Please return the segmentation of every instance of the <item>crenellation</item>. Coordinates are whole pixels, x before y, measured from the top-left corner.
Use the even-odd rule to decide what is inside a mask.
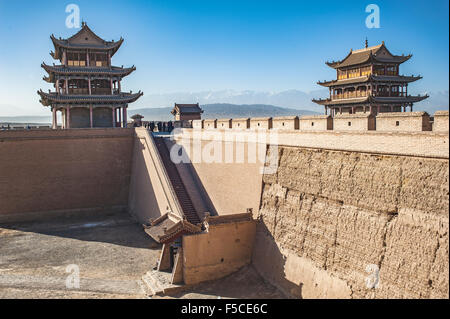
[[[448,110],[446,111],[439,111],[435,112],[434,117],[433,131],[440,132],[449,132],[449,112]]]
[[[245,129],[256,130],[284,130],[305,132],[336,131],[375,131],[387,133],[404,132],[449,132],[448,115],[448,111],[437,111],[434,116],[434,124],[428,112],[402,112],[380,113],[376,116],[370,113],[365,113],[359,112],[352,114],[347,113],[337,114],[333,117],[330,115],[316,115],[273,117],[246,118],[228,119],[216,119],[194,120],[193,127],[197,129],[224,129],[241,130]]]

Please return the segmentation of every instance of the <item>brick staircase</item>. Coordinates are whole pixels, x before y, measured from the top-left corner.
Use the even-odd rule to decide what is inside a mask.
[[[164,165],[169,178],[177,197],[184,214],[189,222],[195,225],[201,223],[201,221],[198,215],[196,210],[193,205],[190,197],[175,165],[172,161],[170,157],[170,153],[165,142],[163,137],[155,137],[154,140],[162,161]]]

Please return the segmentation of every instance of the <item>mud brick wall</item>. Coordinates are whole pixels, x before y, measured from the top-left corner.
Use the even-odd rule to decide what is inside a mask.
[[[299,147],[279,147],[279,167],[276,174],[264,175],[260,210],[255,217],[259,219],[252,262],[260,273],[269,281],[293,297],[312,298],[448,298],[449,268],[448,232],[449,226],[449,200],[448,159],[434,159],[409,156],[379,155],[365,153],[311,149]],[[372,275],[367,265],[375,265],[379,270],[379,287],[369,289],[365,281]]]
[[[0,132],[0,216],[20,214],[122,206],[127,207],[131,170],[134,131],[130,129],[74,129],[76,130],[20,131],[10,131]]]

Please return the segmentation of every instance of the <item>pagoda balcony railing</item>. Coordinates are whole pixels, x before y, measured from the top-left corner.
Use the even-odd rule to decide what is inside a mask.
[[[89,89],[87,88],[69,88],[68,93],[72,95],[89,95]],[[111,89],[109,88],[99,88],[95,89],[91,89],[91,95],[111,95]],[[118,93],[116,90],[114,93]]]
[[[89,89],[87,88],[69,88],[68,91],[69,94],[74,95],[89,95]]]
[[[332,95],[332,99],[334,100],[345,99],[362,97],[366,97],[372,94],[369,93],[371,92],[361,91],[362,92],[356,91],[358,92],[350,92],[342,94],[336,94]],[[407,96],[406,92],[402,93],[403,92],[390,92],[392,93],[386,92],[379,92],[371,95],[374,95],[372,96],[385,97],[407,97]]]
[[[332,95],[332,98],[335,99],[344,99],[362,97],[366,97],[369,95],[367,91],[358,91],[354,92],[346,92],[342,94],[336,94]]]
[[[92,95],[111,95],[111,89],[109,88],[99,88],[95,89],[92,89]]]
[[[376,94],[374,94],[374,96],[383,97],[405,97],[407,96],[406,93],[396,92],[390,92],[392,93],[386,92],[379,92]]]

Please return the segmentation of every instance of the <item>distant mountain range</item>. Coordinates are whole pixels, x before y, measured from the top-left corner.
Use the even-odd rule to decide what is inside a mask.
[[[302,110],[286,108],[270,105],[245,105],[223,104],[209,104],[207,105],[201,105],[201,107],[204,111],[202,118],[208,119],[211,118],[229,118],[252,117],[268,117],[296,115],[319,114],[308,110]],[[131,116],[134,114],[140,114],[144,116],[145,120],[164,121],[173,120],[173,116],[170,112],[174,109],[170,107],[165,107],[163,108],[146,108],[129,110],[128,115]],[[51,116],[16,116],[14,117],[0,117],[0,123],[19,123],[40,124],[51,123]]]
[[[270,105],[256,104],[258,105],[243,105],[227,104],[221,103],[223,104],[213,104],[201,105],[201,107],[204,111],[202,118],[208,119],[215,118],[230,118],[253,117],[268,117],[296,115],[319,114],[308,110],[302,110],[286,108]],[[135,114],[140,114],[144,116],[146,120],[162,120],[164,121],[173,119],[173,115],[170,112],[174,109],[170,107],[164,108],[146,108],[133,110],[129,110],[130,115]]]
[[[8,124],[12,125],[17,124],[42,125],[46,125],[45,124],[49,125],[52,121],[51,116],[18,116],[4,117],[0,116],[0,124],[4,124],[3,125]]]

